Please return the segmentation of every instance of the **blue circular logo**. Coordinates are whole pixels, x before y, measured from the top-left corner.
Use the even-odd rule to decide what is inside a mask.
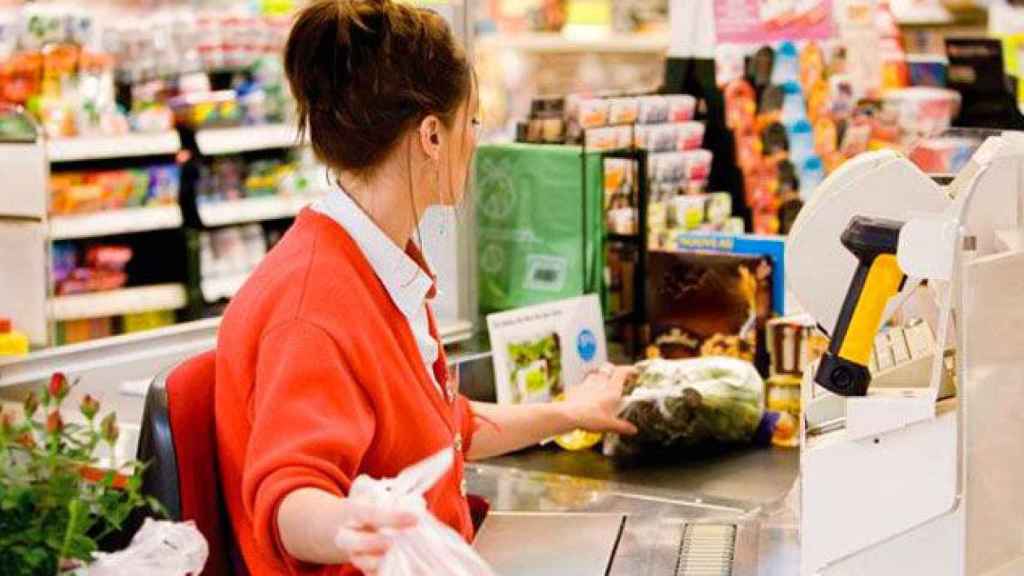
[[[579,334],[577,338],[577,349],[580,356],[585,362],[589,362],[595,357],[597,350],[597,341],[593,332],[588,329],[584,329]]]

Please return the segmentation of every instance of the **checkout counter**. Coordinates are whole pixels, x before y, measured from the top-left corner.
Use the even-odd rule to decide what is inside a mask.
[[[628,576],[789,576],[799,573],[798,521],[790,492],[797,477],[800,450],[775,448],[740,449],[638,467],[620,467],[596,451],[568,452],[554,446],[536,448],[467,466],[468,492],[487,498],[491,508],[474,545],[501,576]],[[451,361],[459,367],[462,391],[471,398],[484,401],[494,400],[494,379],[486,343],[470,339],[452,350]]]
[[[629,575],[716,575],[749,576],[788,575],[797,573],[798,549],[795,520],[789,517],[783,500],[796,478],[799,451],[767,448],[735,451],[640,468],[619,468],[595,451],[573,453],[552,447],[541,447],[468,466],[468,492],[487,498],[492,508],[475,544],[500,574],[580,576]],[[56,369],[81,380],[75,394],[90,393],[118,412],[124,434],[118,447],[119,457],[134,456],[143,400],[150,380],[161,370],[215,345],[217,319],[181,324],[169,328],[41,351],[20,359],[0,361],[0,399],[17,399],[27,388],[43,385]],[[471,338],[465,326],[451,328],[446,335],[451,363],[459,367],[463,390],[471,399],[494,400],[493,374],[487,342]],[[777,525],[764,521],[778,516]]]

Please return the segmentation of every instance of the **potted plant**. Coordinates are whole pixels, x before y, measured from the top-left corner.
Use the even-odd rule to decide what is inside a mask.
[[[49,386],[37,393],[31,392],[23,403],[23,415],[0,414],[0,563],[6,576],[34,576],[60,573],[90,561],[100,542],[124,528],[132,513],[148,504],[152,510],[160,510],[159,504],[141,493],[143,464],[133,461],[100,463],[96,451],[105,444],[113,455],[119,432],[115,414],[111,412],[100,418],[100,403],[89,395],[83,397],[78,407],[85,423],[66,422],[60,410],[72,387],[64,374],[53,374]]]

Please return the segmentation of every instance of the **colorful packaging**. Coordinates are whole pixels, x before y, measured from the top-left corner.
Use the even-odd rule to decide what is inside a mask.
[[[670,113],[669,100],[664,96],[652,95],[637,98],[639,106],[639,111],[637,121],[640,124],[663,124],[669,122],[669,111]]]
[[[651,344],[659,357],[668,359],[723,355],[754,361],[759,340],[758,334],[771,311],[771,262],[767,257],[718,254],[702,252],[653,252],[648,255],[649,283],[647,309],[652,322],[650,328]]]
[[[621,98],[608,98],[609,107],[608,122],[611,125],[630,124],[636,123],[639,116],[640,106],[638,98],[632,97],[625,97]]]
[[[700,122],[691,121],[678,125],[679,150],[694,150],[702,146],[705,133],[705,125]]]
[[[708,194],[706,204],[706,220],[711,223],[717,225],[724,224],[732,216],[732,198],[730,194],[726,192],[717,192]]]
[[[700,180],[705,180],[710,176],[711,166],[713,155],[709,150],[699,149],[681,153],[685,163],[684,179],[689,181]]]
[[[579,127],[586,129],[590,129],[605,126],[609,124],[609,116],[610,106],[608,100],[599,98],[586,98],[572,97],[568,99],[567,105],[570,116],[574,116],[575,120]]]
[[[603,151],[630,148],[634,142],[633,129],[633,125],[623,125],[621,126],[612,126],[590,129],[585,132],[585,149],[593,151]]]
[[[697,102],[695,97],[688,95],[668,95],[666,98],[668,102],[668,121],[674,123],[683,122],[687,122],[693,119],[695,115]]]
[[[175,314],[173,310],[163,310],[161,311],[152,311],[140,313],[124,315],[121,320],[122,324],[122,329],[124,333],[131,333],[155,329],[163,327],[170,326],[175,324]]]

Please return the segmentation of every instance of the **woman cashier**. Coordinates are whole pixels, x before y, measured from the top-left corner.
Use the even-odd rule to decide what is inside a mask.
[[[348,501],[344,496],[356,476],[392,477],[406,467],[448,446],[456,450],[455,466],[425,497],[432,513],[470,540],[473,530],[462,485],[464,458],[479,459],[519,449],[575,428],[633,433],[632,425],[614,417],[626,371],[608,369],[590,376],[564,403],[527,406],[502,406],[467,402],[449,377],[430,304],[436,283],[413,238],[423,210],[432,205],[456,205],[462,200],[475,141],[478,109],[474,74],[443,19],[432,12],[389,0],[317,0],[300,11],[287,43],[284,66],[297,104],[299,126],[306,127],[315,154],[329,168],[338,188],[298,215],[294,225],[260,265],[226,310],[217,342],[216,411],[221,477],[228,510],[244,562],[252,574],[372,574],[389,543],[379,530],[411,525],[415,517]]]

